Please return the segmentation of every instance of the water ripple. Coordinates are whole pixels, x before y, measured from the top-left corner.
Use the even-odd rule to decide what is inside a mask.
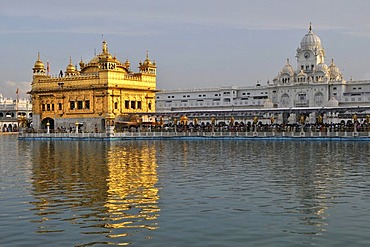
[[[307,246],[370,245],[366,226],[370,221],[369,207],[370,199],[370,144],[362,142],[273,141],[154,141],[114,142],[65,142],[51,141],[21,142],[7,137],[3,142],[15,145],[17,149],[0,146],[0,150],[11,155],[0,158],[0,217],[0,245],[9,246],[50,246],[50,242],[57,246],[102,246],[106,245],[161,246]]]

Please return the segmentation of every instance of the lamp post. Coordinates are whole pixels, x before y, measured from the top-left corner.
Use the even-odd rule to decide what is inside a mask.
[[[173,123],[174,121],[174,130],[176,134],[177,131],[177,118],[174,118]]]
[[[352,116],[354,123],[353,124],[354,128],[354,132],[357,132],[358,118],[356,113]]]
[[[253,132],[257,132],[257,128],[258,118],[257,116],[254,116],[253,120],[254,126],[254,128]]]
[[[216,119],[217,118],[213,117],[211,118],[212,132],[213,134],[215,131],[215,127]]]

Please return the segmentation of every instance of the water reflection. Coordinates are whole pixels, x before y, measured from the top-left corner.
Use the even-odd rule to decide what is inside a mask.
[[[38,233],[68,233],[68,238],[73,237],[84,246],[96,244],[127,244],[131,241],[130,237],[140,230],[154,230],[158,227],[157,218],[159,216],[157,178],[157,166],[154,146],[144,142],[130,143],[80,142],[37,141],[30,143],[32,152],[30,156],[32,165],[34,193],[33,209],[38,218],[32,221],[38,225]],[[81,238],[81,234],[87,237]]]
[[[269,141],[169,140],[163,141],[107,142],[81,142],[35,141],[19,142],[17,153],[29,161],[20,162],[21,171],[5,177],[6,181],[24,176],[26,180],[22,184],[31,187],[19,192],[24,203],[6,210],[24,213],[28,218],[17,218],[25,227],[8,223],[10,217],[5,218],[3,229],[14,228],[3,233],[9,244],[13,239],[9,232],[25,232],[31,228],[32,234],[21,235],[17,240],[32,239],[31,245],[48,246],[54,241],[59,246],[127,245],[142,246],[198,246],[243,246],[247,243],[252,246],[303,246],[312,245],[323,246],[340,245],[343,236],[349,242],[358,243],[368,241],[368,233],[363,226],[370,221],[368,206],[370,202],[370,143],[345,141]],[[19,196],[12,196],[12,189],[2,194],[3,201]],[[13,167],[14,162],[4,167]]]
[[[235,208],[240,214],[236,220],[244,218],[241,212],[245,212],[246,222],[259,218],[258,222],[268,222],[287,233],[312,236],[313,235],[322,235],[328,228],[331,210],[339,203],[343,203],[343,197],[347,196],[348,176],[353,173],[362,176],[369,173],[368,165],[370,161],[369,150],[370,144],[362,142],[348,142],[290,141],[185,141],[170,145],[159,146],[157,153],[161,163],[176,164],[177,166],[172,165],[173,174],[166,174],[169,178],[180,171],[181,176],[171,178],[181,184],[186,184],[189,193],[184,192],[184,201],[190,199],[202,205],[211,205],[217,202],[217,198],[229,198],[221,204],[212,206],[223,208],[235,204]],[[196,194],[207,196],[208,200],[197,198]],[[202,208],[202,212],[215,209],[209,206],[213,209]],[[238,201],[246,201],[245,205],[241,205]],[[367,169],[360,172],[355,171],[359,169]],[[214,191],[211,186],[219,189]]]
[[[369,164],[369,156],[365,154],[369,152],[369,145],[361,142],[304,142],[294,141],[269,142],[265,143],[268,151],[265,155],[266,159],[263,163],[268,164],[267,177],[272,181],[275,186],[274,191],[284,196],[284,200],[280,197],[274,201],[275,206],[281,207],[280,213],[286,216],[295,217],[299,217],[301,221],[301,226],[291,229],[288,224],[286,231],[293,233],[312,235],[321,234],[327,230],[330,214],[328,210],[334,207],[346,194],[347,187],[348,165],[352,166],[350,173],[362,166],[358,164]],[[348,154],[344,164],[343,155]],[[366,169],[366,173],[369,173],[369,169]],[[351,157],[349,161],[347,157]]]

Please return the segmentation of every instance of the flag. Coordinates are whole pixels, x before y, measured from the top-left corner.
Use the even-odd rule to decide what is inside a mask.
[[[48,60],[47,62],[47,75],[49,75],[50,70],[50,66]]]

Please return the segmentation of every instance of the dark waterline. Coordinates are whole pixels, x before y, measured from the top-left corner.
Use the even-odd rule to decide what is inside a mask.
[[[142,141],[108,142],[18,141],[15,136],[0,136],[0,246],[101,246],[112,245],[149,246],[362,246],[370,244],[367,225],[370,221],[370,143],[351,141],[238,141],[226,140]]]

